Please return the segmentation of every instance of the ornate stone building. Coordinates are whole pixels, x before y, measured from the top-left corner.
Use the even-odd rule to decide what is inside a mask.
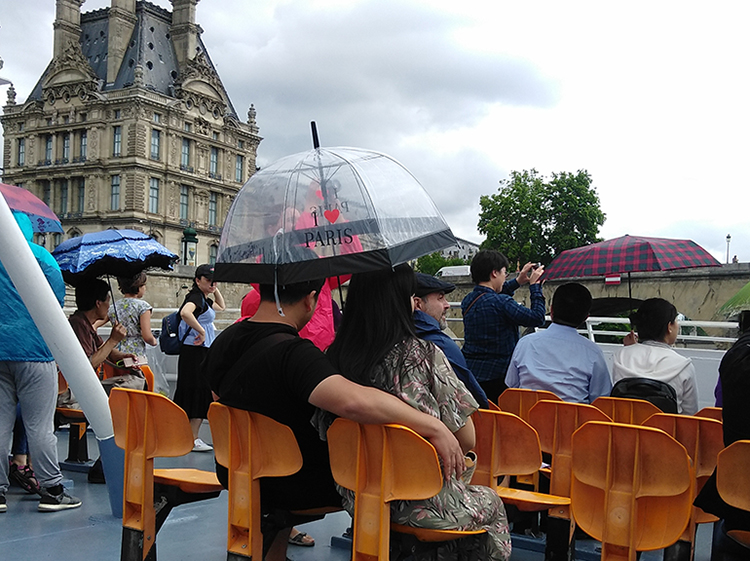
[[[0,120],[4,133],[3,182],[26,187],[46,202],[61,218],[65,234],[45,241],[49,250],[65,238],[112,227],[144,230],[180,256],[183,264],[195,264],[215,260],[221,228],[234,195],[256,170],[256,150],[261,140],[252,105],[244,123],[237,114],[201,40],[201,29],[195,22],[197,0],[172,0],[173,13],[145,1],[111,0],[111,7],[81,14],[82,0],[56,0],[53,58],[26,101],[18,104],[12,85]]]

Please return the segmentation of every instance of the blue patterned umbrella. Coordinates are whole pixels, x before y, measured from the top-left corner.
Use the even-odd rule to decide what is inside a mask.
[[[83,280],[108,275],[119,277],[131,277],[146,269],[153,268],[171,270],[178,256],[144,233],[127,229],[111,229],[100,232],[89,233],[64,241],[52,253],[60,267],[65,281],[69,284],[75,286]]]

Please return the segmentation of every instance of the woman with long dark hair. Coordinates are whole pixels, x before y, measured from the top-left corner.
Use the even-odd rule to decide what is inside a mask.
[[[651,298],[643,302],[637,311],[631,314],[630,320],[637,333],[637,343],[625,346],[615,356],[612,372],[613,384],[625,378],[648,378],[667,383],[675,390],[679,414],[692,415],[698,411],[697,387],[695,371],[691,359],[678,354],[672,347],[679,333],[679,324],[677,320],[677,310],[673,304],[662,298]]]
[[[444,354],[434,344],[417,338],[412,317],[416,278],[410,266],[400,265],[394,268],[353,275],[350,283],[342,323],[327,354],[342,374],[359,384],[375,387],[392,394],[419,410],[437,417],[455,434],[465,453],[475,445],[475,432],[470,416],[479,405],[452,370]],[[440,493],[431,499],[419,501],[395,501],[391,503],[391,521],[425,528],[474,530],[486,529],[487,533],[453,542],[444,547],[457,551],[471,551],[475,559],[507,560],[510,556],[511,545],[504,506],[495,492],[487,487],[468,485],[473,470],[469,470],[459,479],[452,477],[446,480]],[[353,513],[353,492],[340,488],[346,509]],[[320,428],[326,428],[331,420],[319,422]]]
[[[216,335],[213,323],[216,312],[225,310],[225,302],[213,278],[213,266],[204,263],[196,268],[192,289],[186,296],[180,311],[181,319],[178,336],[182,342],[178,363],[178,377],[174,400],[188,414],[194,439],[194,452],[210,452],[212,448],[199,437],[199,429],[212,401],[212,396],[210,386],[200,367]],[[212,295],[214,299],[208,297]]]

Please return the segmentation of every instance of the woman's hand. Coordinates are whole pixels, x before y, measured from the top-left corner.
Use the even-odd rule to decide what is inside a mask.
[[[453,476],[457,478],[465,471],[466,467],[464,459],[464,454],[458,441],[454,435],[445,425],[441,425],[445,428],[427,440],[434,446],[443,463],[443,475],[446,480]]]
[[[193,344],[195,346],[200,346],[204,343],[205,339],[205,331],[203,332],[197,332],[194,339]]]
[[[623,338],[623,343],[625,346],[629,346],[638,343],[638,337],[636,333],[632,330]]]

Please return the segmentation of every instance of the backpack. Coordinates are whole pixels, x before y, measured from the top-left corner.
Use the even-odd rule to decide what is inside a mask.
[[[162,320],[161,331],[159,337],[159,345],[162,352],[167,355],[179,355],[181,347],[190,332],[190,329],[187,330],[184,337],[180,340],[178,335],[179,331],[179,325],[181,321],[181,317],[180,313],[184,304],[177,311],[165,316]],[[206,302],[204,297],[203,305],[201,309],[202,314],[205,310]]]
[[[181,319],[179,310],[166,316],[162,319],[161,330],[159,337],[159,345],[162,352],[167,355],[179,355],[181,346],[190,331],[188,330],[181,341],[178,336],[179,326]]]
[[[617,382],[612,389],[611,393],[611,397],[617,397],[635,399],[639,399],[651,402],[663,412],[677,414],[678,408],[675,389],[666,383],[655,379],[635,377],[637,378],[626,378]]]

